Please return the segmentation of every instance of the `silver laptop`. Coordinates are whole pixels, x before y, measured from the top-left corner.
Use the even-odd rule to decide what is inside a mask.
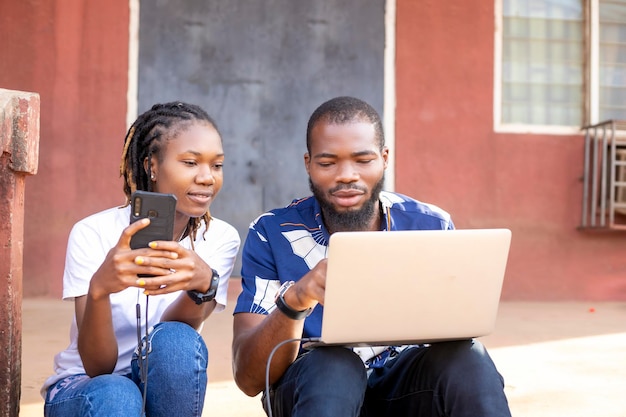
[[[352,346],[368,346],[427,343],[476,337],[487,335],[494,329],[511,239],[511,231],[507,229],[467,229],[463,230],[440,231],[346,232],[330,235],[323,320],[320,340],[305,344],[309,348],[321,344]]]

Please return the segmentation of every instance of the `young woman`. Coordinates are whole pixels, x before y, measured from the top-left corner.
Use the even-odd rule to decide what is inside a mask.
[[[46,417],[97,416],[201,416],[207,383],[208,351],[198,330],[209,314],[225,309],[228,282],[241,241],[234,227],[210,215],[209,206],[222,187],[224,154],[220,135],[214,122],[199,106],[178,102],[155,105],[136,120],[126,135],[121,165],[127,204],[91,215],[74,225],[69,237],[64,275],[63,298],[75,302],[75,318],[71,326],[70,345],[55,357],[55,374],[46,381],[42,389]],[[137,190],[174,194],[177,198],[173,240],[151,242],[147,248],[130,249],[130,237],[149,224],[148,219],[130,224],[130,197]],[[213,292],[216,279],[219,283],[214,297]]]

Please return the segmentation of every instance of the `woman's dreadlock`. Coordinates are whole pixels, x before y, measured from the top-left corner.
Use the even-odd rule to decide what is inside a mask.
[[[124,192],[126,196],[126,207],[130,202],[131,194],[137,190],[152,191],[152,182],[150,178],[151,166],[151,157],[155,156],[160,161],[162,157],[161,151],[168,140],[174,138],[182,131],[195,121],[205,121],[218,130],[215,122],[203,109],[196,105],[180,102],[172,102],[161,104],[156,104],[149,110],[139,116],[129,129],[125,139],[120,168],[120,175],[124,177]],[[191,236],[192,246],[196,237],[196,233],[201,224],[201,220],[205,221],[207,228],[211,219],[209,211],[200,218],[190,218],[182,237]],[[148,168],[144,169],[144,161],[148,160]]]

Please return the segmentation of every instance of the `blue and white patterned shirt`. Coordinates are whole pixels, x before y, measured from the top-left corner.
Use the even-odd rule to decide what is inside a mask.
[[[242,291],[238,298],[234,313],[254,313],[268,315],[275,307],[275,295],[282,283],[292,280],[297,281],[316,265],[319,261],[327,256],[329,233],[323,224],[320,206],[314,196],[292,201],[287,207],[273,210],[263,214],[251,223],[242,254]],[[380,195],[383,214],[382,230],[449,230],[455,228],[448,213],[433,205],[421,202],[400,194],[383,191]],[[302,338],[320,337],[323,312],[323,306],[318,304],[313,311],[305,320]],[[397,349],[369,349],[357,349],[366,366],[378,367]]]

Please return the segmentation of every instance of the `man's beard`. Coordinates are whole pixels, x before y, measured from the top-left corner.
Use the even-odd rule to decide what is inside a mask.
[[[327,228],[330,232],[345,231],[353,231],[368,230],[371,222],[375,217],[378,206],[379,196],[384,184],[384,175],[372,190],[370,198],[363,205],[360,209],[341,212],[337,211],[328,199],[326,195],[342,189],[357,189],[362,191],[366,191],[365,189],[351,185],[344,185],[338,186],[326,192],[314,185],[309,176],[309,183],[312,193],[319,203],[323,214],[323,220]]]

